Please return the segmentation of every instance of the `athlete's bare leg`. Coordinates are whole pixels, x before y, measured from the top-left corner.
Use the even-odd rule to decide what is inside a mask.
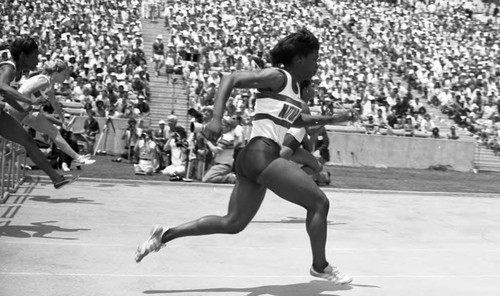
[[[228,213],[224,216],[206,216],[170,229],[163,234],[161,242],[166,243],[174,239],[186,236],[192,236],[205,235],[219,233],[234,234],[243,230],[251,221],[259,209],[265,195],[266,189],[265,187],[244,177],[238,176],[235,186],[231,194],[228,209]]]
[[[21,145],[26,149],[27,153],[32,160],[36,164],[49,176],[53,183],[60,181],[64,177],[54,170],[43,153],[40,151],[32,137],[26,132],[19,122],[5,112],[0,111],[0,135],[6,139],[17,143]]]
[[[24,119],[17,111],[11,111],[14,118],[23,123],[31,127],[37,131],[44,134],[48,135],[61,150],[72,158],[77,160],[81,156],[75,151],[73,149],[61,135],[58,130],[48,118],[42,114],[34,115],[29,114]]]
[[[300,147],[295,150],[295,152],[291,155],[290,160],[291,160],[295,162],[304,165],[301,167],[304,172],[309,175],[313,175],[318,173],[322,170],[322,166],[318,160],[308,151]]]
[[[327,233],[327,217],[329,209],[329,201],[325,194],[315,183],[310,176],[306,174],[303,170],[298,169],[294,164],[287,160],[282,158],[278,158],[271,163],[259,176],[258,182],[264,185],[279,196],[286,200],[301,206],[307,210],[306,225],[307,232],[309,236],[312,250],[313,266],[316,270],[323,270],[328,264],[325,253]]]
[[[36,121],[37,124],[30,125],[36,130],[40,132],[48,135],[61,150],[62,151],[74,159],[78,159],[80,156],[76,151],[75,152],[62,136],[57,129],[49,120],[44,117],[39,117]]]

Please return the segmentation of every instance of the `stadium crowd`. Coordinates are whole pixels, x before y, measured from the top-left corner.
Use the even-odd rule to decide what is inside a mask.
[[[489,147],[499,150],[500,98],[498,92],[500,74],[498,10],[497,6],[492,16],[473,17],[470,12],[470,1],[437,1],[426,6],[421,0],[394,6],[387,2],[358,1],[353,5],[347,5],[348,1],[330,1],[329,6],[334,14],[344,15],[348,31],[355,35],[384,64],[394,73],[399,74],[407,85],[406,92],[397,91],[403,102],[407,96],[408,106],[416,106],[413,111],[418,111],[419,106],[426,108],[438,108],[444,118],[452,119],[453,129],[460,129],[463,135],[473,136]],[[378,97],[387,96],[386,91]]]
[[[56,92],[66,112],[73,115],[91,115],[130,119],[140,123],[150,112],[147,102],[150,97],[148,62],[152,60],[157,75],[166,76],[169,83],[173,74],[181,74],[189,89],[189,104],[195,118],[201,116],[200,122],[209,119],[216,91],[222,75],[233,71],[258,69],[270,66],[269,50],[278,39],[306,25],[321,41],[319,71],[313,79],[317,94],[309,103],[313,112],[329,114],[344,108],[358,108],[362,121],[351,123],[353,129],[368,133],[442,138],[438,126],[446,116],[453,121],[448,138],[473,136],[492,149],[500,151],[500,99],[498,93],[500,71],[498,25],[494,17],[483,21],[469,15],[462,1],[401,1],[397,5],[389,1],[348,0],[298,1],[232,1],[210,0],[188,1],[150,1],[128,0],[108,1],[17,0],[0,3],[0,43],[6,44],[19,35],[31,36],[40,43],[40,68],[48,61],[60,58],[67,62],[71,70],[70,77],[60,85],[56,85]],[[253,92],[235,91],[227,104],[227,115],[243,126],[251,126],[254,98]],[[151,55],[145,53],[141,30],[141,16],[155,22],[158,15],[166,33],[157,36],[156,44],[160,44]],[[442,114],[429,112],[436,109]]]
[[[58,58],[66,62],[70,70],[70,75],[63,83],[55,86],[55,92],[66,112],[71,115],[86,115],[91,111],[97,116],[110,116],[114,118],[131,118],[142,119],[138,106],[140,98],[149,99],[150,95],[146,56],[144,52],[140,16],[140,2],[136,0],[100,1],[65,1],[61,0],[51,1],[32,1],[17,0],[13,1],[4,1],[0,6],[1,17],[0,22],[0,44],[7,44],[18,36],[30,36],[39,43],[40,61],[38,68],[41,70],[47,62]],[[26,73],[25,79],[31,74]]]
[[[395,4],[390,1],[357,1],[327,0],[317,7],[309,1],[224,1],[208,0],[195,3],[176,2],[167,6],[163,14],[167,30],[166,55],[174,57],[165,68],[167,75],[173,72],[182,73],[190,88],[190,105],[199,110],[211,106],[221,76],[232,71],[269,67],[269,48],[274,41],[301,26],[309,27],[320,39],[322,44],[319,70],[315,80],[317,95],[310,105],[324,114],[333,112],[339,108],[356,107],[362,116],[362,123],[352,123],[362,132],[438,138],[447,137],[453,139],[472,136],[492,148],[498,149],[498,132],[500,103],[498,95],[498,86],[500,74],[497,9],[495,15],[485,20],[471,16],[468,1],[405,1]],[[242,116],[244,123],[251,125],[253,93],[234,93],[227,106],[228,114]]]

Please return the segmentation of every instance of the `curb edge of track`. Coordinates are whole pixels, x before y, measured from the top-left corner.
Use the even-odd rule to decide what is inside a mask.
[[[500,198],[500,193],[463,192],[431,192],[423,191],[391,190],[369,189],[346,188],[320,187],[323,191],[330,192],[359,193],[384,194],[400,194],[433,196],[481,197],[488,198]],[[176,181],[176,182],[165,180],[157,181],[159,180],[145,180],[123,179],[104,179],[85,177],[80,177],[78,181],[109,183],[136,183],[156,185],[173,185],[184,186],[215,187],[231,187],[235,185],[231,184],[226,184],[204,183],[196,181],[190,182],[184,182]],[[40,180],[49,181],[49,177],[42,175],[33,175],[32,177]]]

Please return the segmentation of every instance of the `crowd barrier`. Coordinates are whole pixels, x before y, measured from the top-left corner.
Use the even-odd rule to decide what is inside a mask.
[[[0,171],[1,175],[0,182],[0,203],[4,203],[10,194],[16,192],[19,186],[23,182],[25,175],[25,170],[22,168],[26,160],[26,156],[24,148],[18,144],[6,140],[0,137]]]
[[[431,167],[444,166],[450,169],[463,172],[468,172],[473,171],[474,167],[475,147],[475,142],[471,141],[453,140],[398,136],[380,135],[372,135],[352,133],[334,132],[328,132],[329,140],[330,162],[335,165],[362,167],[367,167],[423,169],[427,169]]]

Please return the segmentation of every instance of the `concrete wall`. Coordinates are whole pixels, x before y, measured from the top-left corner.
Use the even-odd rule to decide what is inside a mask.
[[[474,142],[468,141],[424,138],[380,135],[371,135],[351,133],[328,132],[330,143],[329,147],[330,151],[330,162],[337,165],[352,166],[387,167],[421,169],[426,169],[433,165],[441,165],[450,166],[451,169],[464,172],[470,172],[474,167],[474,154],[475,146]]]
[[[444,165],[458,171],[469,172],[474,168],[474,156],[475,146],[474,142],[468,141],[437,139],[381,135],[369,135],[351,132],[346,133],[328,131],[330,143],[329,148],[331,157],[330,162],[336,165],[353,166],[386,167],[421,169],[426,169],[433,165]],[[125,152],[125,142],[122,138],[128,125],[128,119],[113,119],[115,131],[110,127],[106,135],[99,144],[98,149],[107,151],[108,154],[121,154]],[[83,130],[83,123],[86,117],[77,117],[71,131],[76,132]],[[106,122],[105,118],[96,117],[102,131]]]

